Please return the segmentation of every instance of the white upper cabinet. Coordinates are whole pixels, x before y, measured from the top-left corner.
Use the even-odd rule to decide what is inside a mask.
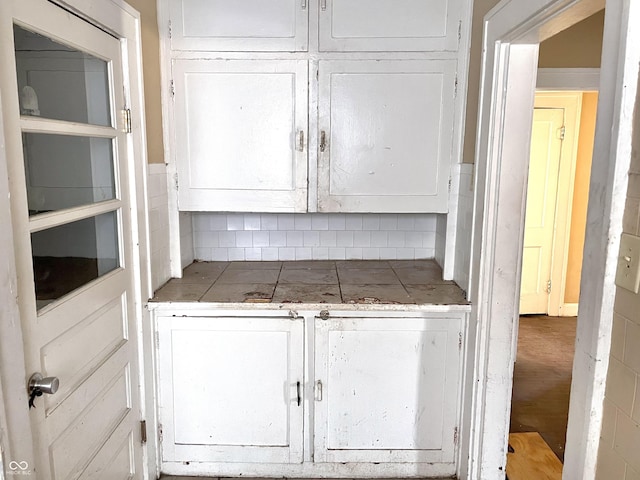
[[[357,60],[353,61],[321,61],[319,68],[319,112],[318,207],[321,212],[447,212],[448,184],[453,124],[453,109],[455,74],[455,60]]]
[[[173,75],[175,86],[175,152],[179,185],[179,206],[180,210],[253,211],[306,211],[307,171],[307,93],[308,71],[306,61],[286,60],[174,60]]]
[[[320,0],[319,22],[320,51],[453,51],[458,49],[461,8],[461,0]]]
[[[245,0],[241,2],[226,0],[173,0],[169,2],[171,24],[171,48],[175,50],[228,51],[306,51],[308,47],[308,15],[307,0]]]
[[[169,72],[166,141],[174,161],[169,170],[177,175],[178,207],[182,211],[448,213],[448,187],[451,165],[460,162],[464,101],[456,92],[457,84],[466,85],[468,25],[472,0],[185,0],[159,0],[160,23],[165,25],[166,68]]]

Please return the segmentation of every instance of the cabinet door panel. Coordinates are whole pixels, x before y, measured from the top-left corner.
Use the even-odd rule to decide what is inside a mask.
[[[230,0],[176,0],[170,2],[171,33],[171,48],[175,50],[244,51],[307,51],[308,16],[307,9],[300,0],[245,0],[241,2]]]
[[[458,47],[459,24],[462,14],[461,1],[455,0],[326,0],[326,9],[320,9],[320,51],[455,51]]]
[[[163,461],[252,462],[299,463],[302,459],[302,407],[297,404],[297,382],[303,382],[302,357],[303,342],[302,321],[275,318],[163,318],[159,319],[160,363],[160,386],[161,422],[163,426]]]
[[[174,64],[177,162],[179,177],[179,206],[181,210],[236,211],[303,211],[306,207],[306,144],[300,145],[300,134],[307,131],[307,65],[305,61],[176,60]]]
[[[328,61],[320,62],[319,109],[319,129],[325,132],[326,148],[319,155],[319,210],[327,212],[446,212],[453,123],[455,61]]]
[[[453,463],[460,352],[458,346],[460,327],[459,319],[343,319],[318,320],[316,324],[316,380],[323,383],[323,399],[316,402],[316,460],[329,462],[381,462],[388,461]]]

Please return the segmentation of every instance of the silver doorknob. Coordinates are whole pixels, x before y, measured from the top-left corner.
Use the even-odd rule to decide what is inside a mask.
[[[50,394],[55,394],[59,387],[59,379],[56,377],[43,377],[41,373],[35,373],[30,377],[28,387],[30,395],[35,391],[39,391],[43,393]]]

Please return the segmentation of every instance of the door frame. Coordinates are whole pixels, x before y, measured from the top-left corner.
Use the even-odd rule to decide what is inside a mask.
[[[139,385],[141,403],[139,417],[146,420],[148,430],[156,431],[155,399],[144,392],[154,392],[154,367],[152,331],[148,313],[145,308],[146,301],[152,296],[148,223],[147,180],[147,167],[144,100],[142,78],[141,24],[139,13],[122,0],[50,0],[54,3],[119,39],[122,46],[125,81],[125,100],[132,113],[132,132],[128,140],[127,151],[132,161],[128,162],[129,183],[125,186],[129,191],[130,199],[133,257],[135,320],[138,333]],[[0,386],[4,400],[4,415],[6,423],[0,423],[0,440],[6,467],[9,461],[27,461],[29,465],[34,465],[33,432],[24,426],[29,424],[29,414],[27,406],[26,383],[29,373],[25,369],[23,340],[16,289],[17,281],[14,256],[10,254],[7,267],[0,270],[0,312],[2,319],[0,326]],[[0,220],[5,227],[0,233],[0,251],[14,252],[14,243],[9,202],[1,201],[0,206]],[[152,433],[143,447],[144,478],[157,477],[157,437]],[[0,115],[0,198],[8,198],[7,163],[5,144],[4,115]],[[0,112],[4,112],[2,94],[0,90]]]
[[[524,220],[524,212],[531,118],[520,113],[533,110],[539,42],[600,10],[605,4],[600,0],[502,0],[484,19],[482,76],[476,152],[476,173],[470,297],[473,306],[470,327],[477,340],[470,351],[474,381],[471,404],[464,419],[460,477],[487,480],[504,478],[515,350]],[[595,475],[610,346],[615,288],[614,281],[627,185],[627,175],[630,162],[633,113],[635,107],[640,56],[640,34],[631,27],[640,21],[640,5],[633,0],[607,0],[598,108],[585,248],[589,253],[584,260],[563,478],[594,479]]]

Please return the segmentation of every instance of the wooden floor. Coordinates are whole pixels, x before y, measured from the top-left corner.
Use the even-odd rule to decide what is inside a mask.
[[[564,461],[564,452],[568,411],[576,325],[576,317],[520,316],[517,359],[514,370],[514,376],[510,432],[538,432],[560,460]]]
[[[507,464],[506,471],[508,480],[562,480],[562,464],[555,454],[537,432],[530,432],[528,433],[513,433],[509,435],[509,452],[507,455]]]

